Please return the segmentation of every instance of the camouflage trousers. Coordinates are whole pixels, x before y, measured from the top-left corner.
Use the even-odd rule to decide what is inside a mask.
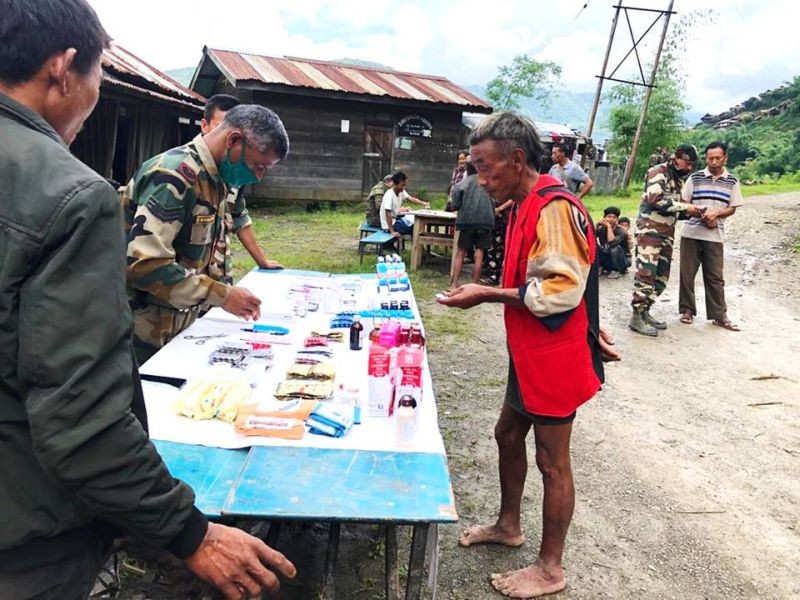
[[[649,309],[666,287],[669,278],[673,252],[674,236],[648,231],[636,234],[636,271],[634,281],[634,290],[631,304],[634,311],[643,311]]]
[[[133,310],[134,324],[134,350],[139,365],[141,365],[167,343],[191,325],[199,315],[197,307],[185,311],[181,311],[163,306],[148,304]]]
[[[366,202],[366,211],[365,220],[368,225],[374,227],[381,227],[380,216],[380,207],[382,198],[380,196],[376,197],[370,196]]]

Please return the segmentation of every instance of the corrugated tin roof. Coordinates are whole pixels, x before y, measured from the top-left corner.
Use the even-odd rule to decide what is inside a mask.
[[[535,123],[540,132],[549,132],[553,136],[569,137],[576,138],[582,135],[568,126],[554,123],[537,121]]]
[[[253,54],[209,48],[204,48],[204,52],[234,86],[243,81],[254,81],[272,85],[282,85],[364,95],[383,96],[400,99],[457,105],[473,111],[491,111],[491,106],[483,100],[454,84],[444,77],[418,74],[292,57],[277,58]]]
[[[179,105],[197,111],[201,111],[203,107],[195,102],[180,100],[171,96],[143,88],[139,86],[126,82],[106,73],[103,79],[103,84],[143,94],[173,104]]]
[[[105,79],[110,84],[135,90],[163,100],[173,102],[194,108],[201,108],[205,103],[205,98],[191,89],[187,88],[117,44],[113,43],[103,52],[102,63],[105,74]]]

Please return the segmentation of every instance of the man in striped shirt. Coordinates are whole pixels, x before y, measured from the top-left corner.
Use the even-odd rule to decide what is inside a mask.
[[[682,231],[680,251],[680,281],[679,306],[681,323],[690,324],[697,313],[695,300],[694,283],[698,268],[702,265],[707,317],[716,325],[732,331],[739,331],[739,327],[728,319],[724,293],[724,268],[723,243],[725,218],[735,213],[737,207],[743,204],[739,180],[725,169],[727,158],[727,144],[716,140],[705,148],[707,167],[692,174],[683,187],[682,196],[684,201],[706,209],[702,217],[693,216],[685,224]]]

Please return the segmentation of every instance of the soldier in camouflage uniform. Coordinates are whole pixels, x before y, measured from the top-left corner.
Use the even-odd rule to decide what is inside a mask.
[[[691,145],[685,144],[677,147],[674,157],[649,169],[636,223],[636,269],[632,302],[633,314],[629,325],[632,330],[641,334],[656,337],[659,329],[666,329],[666,323],[652,318],[650,308],[665,288],[669,278],[672,257],[676,220],[697,214],[697,207],[681,201],[681,191],[683,183],[694,168],[697,160],[697,150]]]
[[[663,159],[662,150],[659,146],[651,155],[649,158],[649,169],[667,161]]]
[[[129,298],[134,315],[134,346],[140,364],[191,324],[203,307],[218,306],[240,317],[258,319],[260,300],[246,289],[225,283],[224,260],[222,266],[214,261],[215,247],[220,243],[228,207],[225,199],[230,189],[259,181],[267,170],[288,154],[288,136],[278,116],[268,108],[252,105],[239,105],[227,113],[221,125],[205,136],[199,135],[191,142],[150,159],[141,166],[123,193],[122,201],[128,229],[127,272]]]
[[[385,176],[381,182],[376,183],[370,191],[366,200],[366,222],[369,226],[381,228],[380,217],[380,208],[384,194],[393,184],[392,180],[393,174],[390,173]]]
[[[232,188],[226,198],[227,208],[213,258],[214,267],[211,276],[216,278],[215,273],[219,275],[219,280],[229,284],[233,283],[230,234],[235,233],[258,267],[264,269],[282,269],[283,265],[276,261],[268,259],[259,245],[251,228],[252,222],[247,209],[246,202],[242,188]],[[202,134],[206,135],[223,122],[226,112],[242,103],[234,96],[223,94],[217,94],[208,98],[204,110],[204,114],[200,124]]]

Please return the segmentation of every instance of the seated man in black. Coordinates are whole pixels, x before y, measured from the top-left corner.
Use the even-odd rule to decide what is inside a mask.
[[[609,278],[617,278],[622,274],[627,273],[628,268],[626,260],[627,235],[625,231],[618,223],[620,212],[619,208],[611,206],[605,209],[603,219],[597,223],[595,230],[597,245],[597,259],[601,272],[606,271]]]

